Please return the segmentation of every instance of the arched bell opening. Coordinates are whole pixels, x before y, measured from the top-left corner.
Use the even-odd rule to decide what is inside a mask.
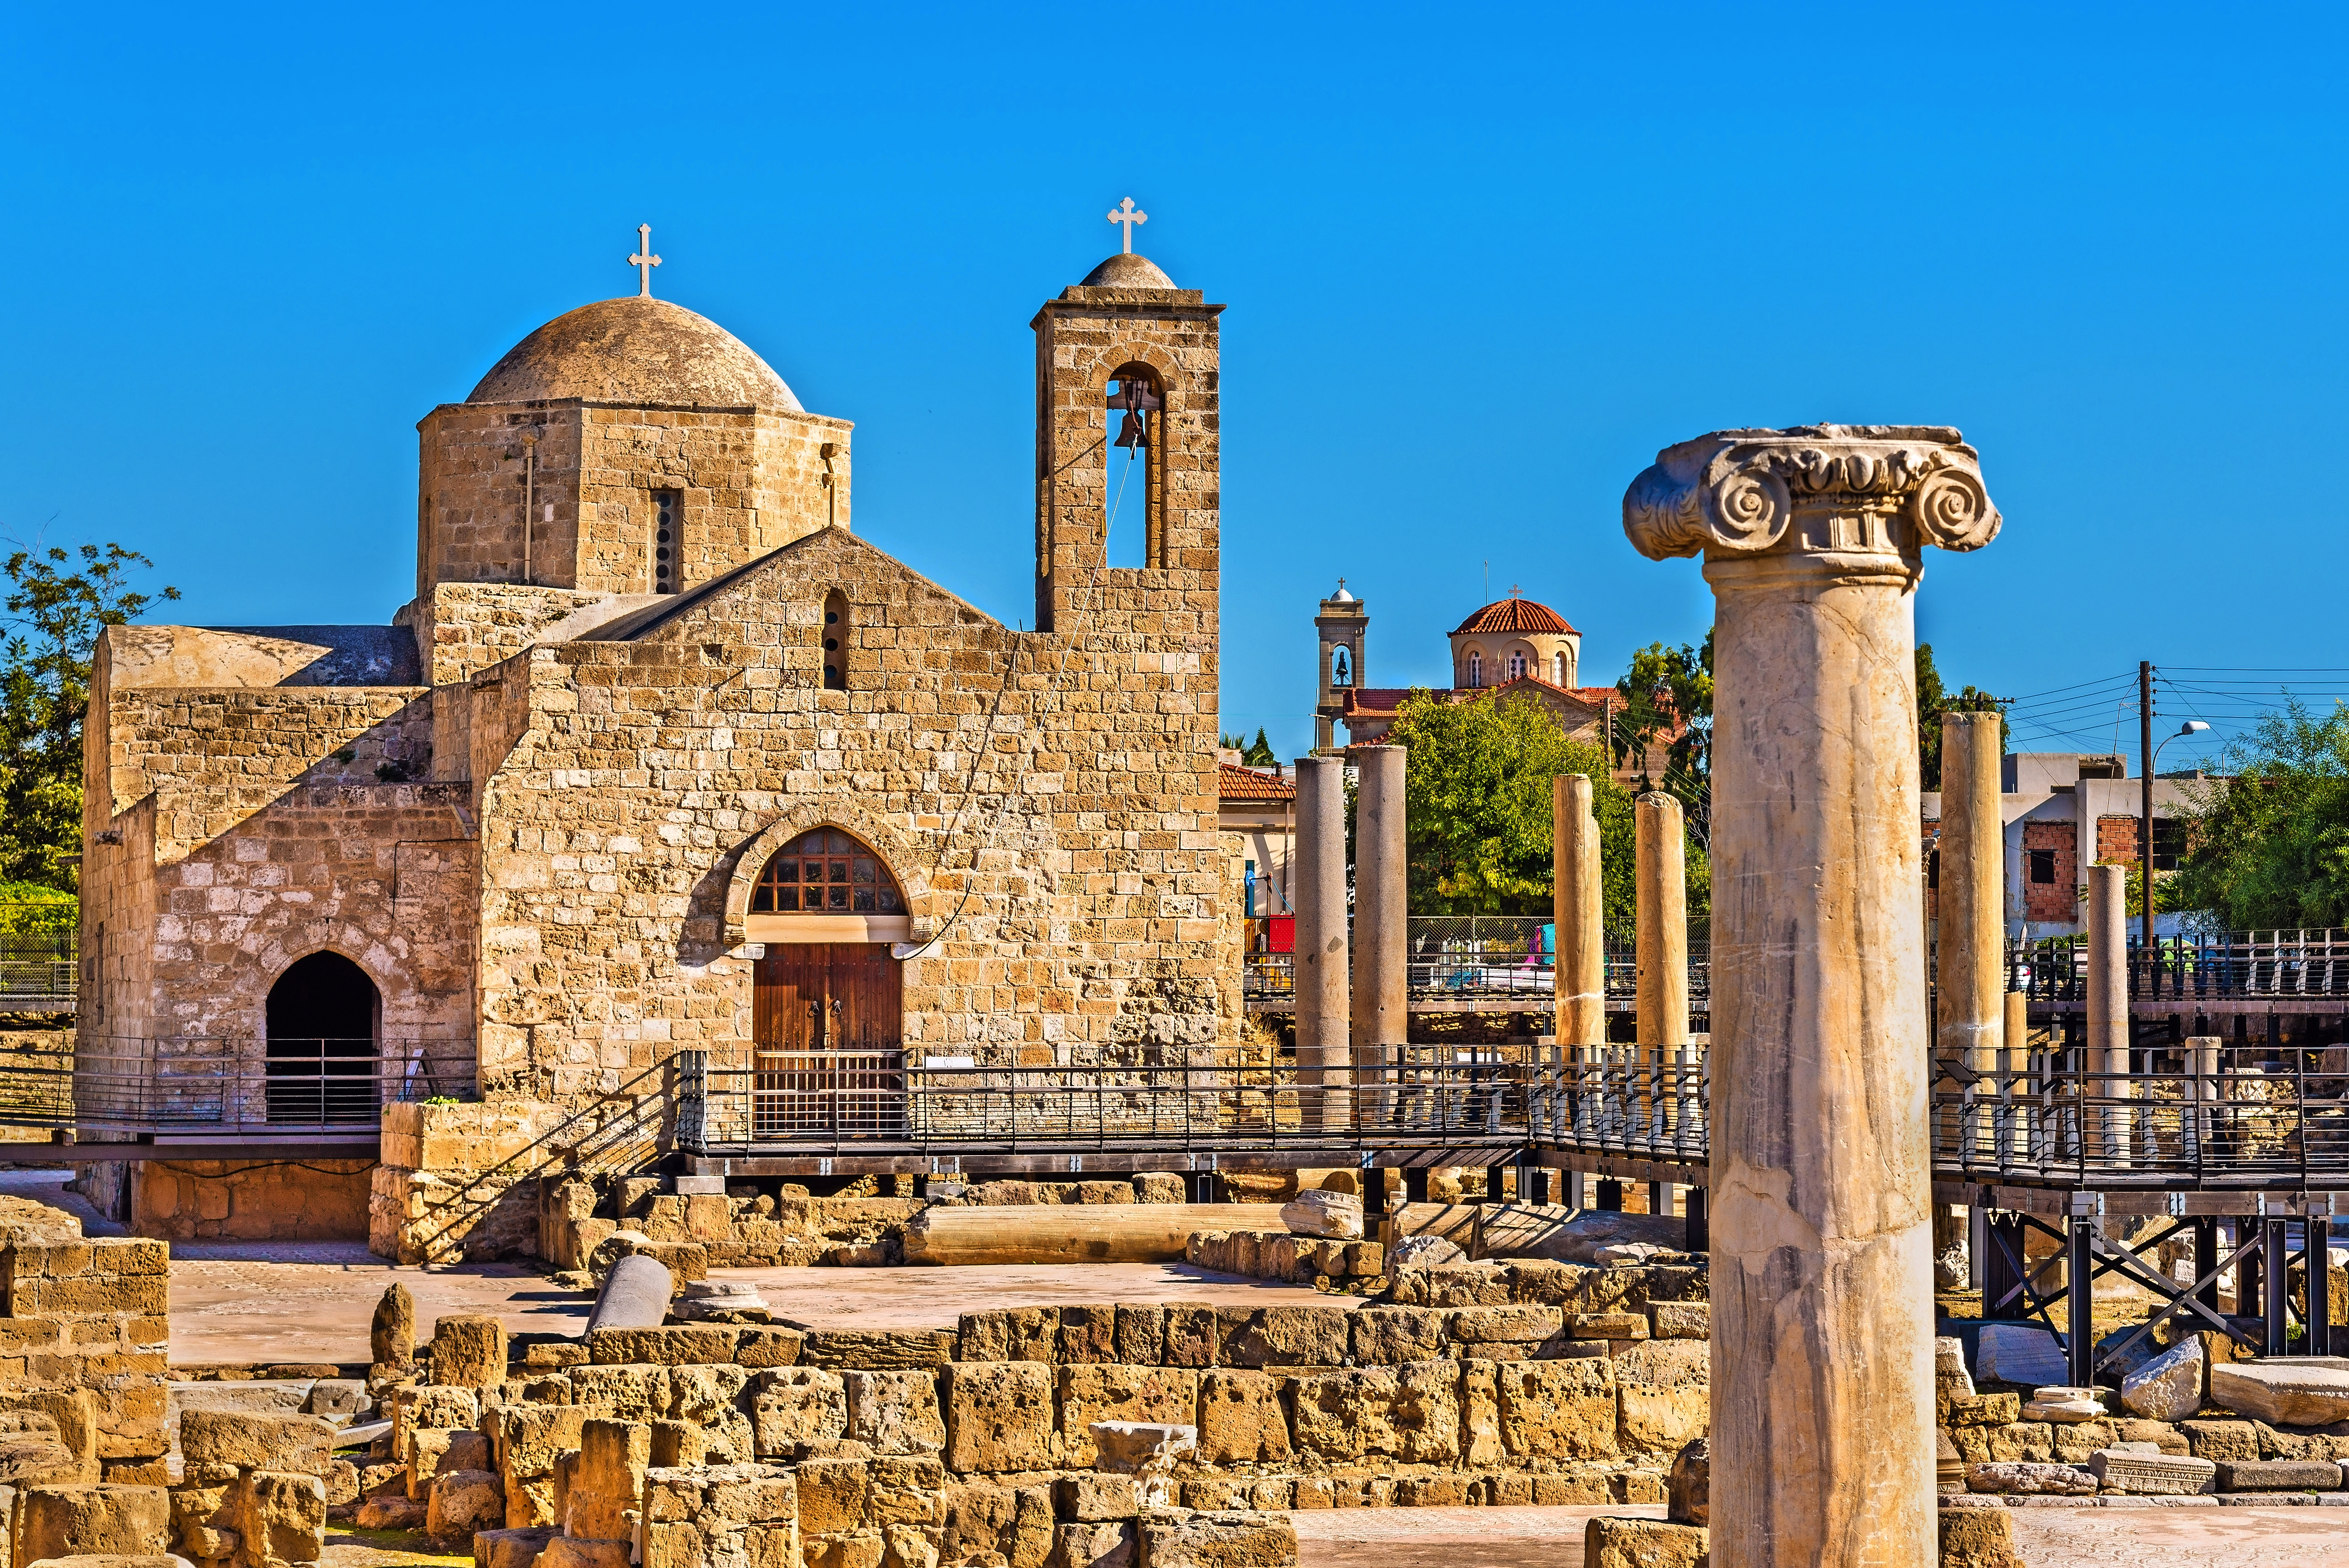
[[[359,965],[339,953],[321,950],[296,960],[278,976],[265,1004],[266,1116],[269,1122],[364,1122],[375,1119],[380,1109],[378,1066],[381,1002],[378,987]]]
[[[1165,566],[1164,525],[1164,385],[1157,372],[1146,364],[1129,362],[1114,371],[1105,386],[1106,492],[1104,496],[1104,559],[1107,565],[1128,568],[1160,568]]]

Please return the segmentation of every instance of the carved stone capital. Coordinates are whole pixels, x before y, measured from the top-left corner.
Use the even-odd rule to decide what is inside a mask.
[[[1975,452],[1953,428],[1823,425],[1791,428],[1723,430],[1668,448],[1629,487],[1623,501],[1624,530],[1634,546],[1651,560],[1699,554],[1748,557],[1772,552],[1914,555],[1925,544],[1960,552],[1976,549],[1994,539],[2002,520],[1986,493]]]

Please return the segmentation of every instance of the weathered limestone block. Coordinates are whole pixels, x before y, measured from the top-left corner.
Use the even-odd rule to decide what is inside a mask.
[[[1452,1337],[1466,1347],[1512,1344],[1538,1344],[1561,1335],[1564,1326],[1561,1309],[1545,1305],[1514,1305],[1504,1306],[1463,1308],[1447,1314]],[[1470,1347],[1462,1354],[1490,1356],[1489,1350]]]
[[[947,1433],[937,1395],[936,1374],[926,1370],[850,1371],[839,1375],[845,1392],[848,1437],[868,1444],[877,1455],[935,1454],[944,1449]]]
[[[1059,1307],[1020,1307],[961,1314],[958,1322],[957,1360],[978,1362],[1030,1361],[1050,1363],[1056,1358],[1060,1328]]]
[[[1067,1364],[1098,1364],[1117,1361],[1114,1341],[1115,1307],[1105,1305],[1064,1306],[1059,1310],[1061,1323],[1057,1361]]]
[[[1335,1366],[1345,1360],[1348,1344],[1347,1312],[1336,1307],[1297,1305],[1254,1309],[1232,1308],[1220,1311],[1223,1330],[1222,1364],[1234,1367]]]
[[[1503,1463],[1506,1453],[1501,1439],[1495,1363],[1483,1358],[1461,1362],[1461,1464],[1477,1469]]]
[[[545,1527],[510,1527],[476,1532],[472,1542],[472,1553],[475,1568],[533,1568],[538,1557],[558,1532]]]
[[[1164,1365],[1203,1367],[1220,1365],[1221,1325],[1217,1308],[1208,1304],[1175,1303],[1166,1305]]]
[[[879,1369],[936,1368],[946,1365],[954,1357],[957,1335],[932,1331],[859,1331],[826,1330],[809,1333],[801,1346],[800,1364],[834,1368]]]
[[[1610,1359],[1497,1363],[1495,1371],[1501,1439],[1507,1454],[1519,1459],[1537,1457],[1568,1460],[1609,1458],[1619,1453],[1619,1415],[1615,1365]]]
[[[1055,1390],[1053,1367],[1029,1361],[996,1363],[953,1362],[946,1367],[942,1387],[947,1429],[946,1463],[959,1474],[1041,1470],[1057,1468],[1059,1454],[1054,1427]]]
[[[648,1423],[592,1418],[583,1424],[581,1446],[565,1494],[565,1535],[594,1540],[627,1540],[640,1507],[645,1476],[649,1468],[651,1431]]]
[[[1134,1568],[1135,1530],[1130,1520],[1070,1522],[1057,1526],[1050,1568]]]
[[[797,1446],[843,1438],[847,1433],[849,1411],[845,1380],[842,1374],[820,1368],[794,1367],[763,1371],[758,1377],[751,1411],[755,1454],[762,1458],[784,1456]]]
[[[375,1309],[370,1328],[371,1360],[376,1367],[392,1369],[405,1369],[413,1365],[415,1310],[412,1295],[403,1284],[396,1283],[388,1288]]]
[[[1578,1314],[1572,1324],[1572,1336],[1582,1339],[1643,1340],[1650,1336],[1650,1325],[1646,1315],[1635,1311]]]
[[[1363,1206],[1359,1195],[1314,1189],[1301,1193],[1278,1210],[1280,1221],[1294,1235],[1358,1241],[1364,1236]]]
[[[317,1418],[301,1415],[271,1416],[217,1410],[189,1409],[182,1413],[180,1433],[182,1458],[190,1465],[227,1465],[243,1469],[294,1471],[322,1475],[328,1466],[336,1429]]]
[[[2101,1421],[2106,1413],[2096,1389],[2051,1385],[2035,1390],[2032,1398],[2024,1403],[2022,1413],[2023,1419],[2064,1424]]]
[[[631,1542],[627,1540],[599,1541],[564,1535],[550,1539],[538,1560],[537,1568],[630,1568]]]
[[[797,1363],[804,1337],[802,1331],[781,1326],[745,1325],[739,1329],[735,1355],[738,1363],[747,1368],[764,1368],[792,1366]]]
[[[414,1389],[410,1398],[395,1403],[395,1409],[408,1429],[431,1428],[462,1429],[476,1429],[480,1419],[480,1400],[477,1392],[470,1387],[429,1385]],[[401,1429],[395,1426],[395,1443]]]
[[[1675,1458],[1668,1476],[1667,1490],[1668,1518],[1676,1523],[1709,1526],[1710,1466],[1710,1444],[1708,1439],[1699,1438],[1687,1444]]]
[[[2218,1461],[2215,1467],[2217,1485],[2222,1492],[2282,1491],[2337,1491],[2343,1489],[2343,1466],[2330,1461],[2303,1460]]]
[[[796,1468],[798,1524],[808,1534],[826,1534],[851,1532],[868,1522],[865,1514],[871,1479],[868,1463],[858,1459],[823,1459],[804,1460]]]
[[[1200,1513],[1186,1517],[1144,1518],[1139,1527],[1141,1548],[1138,1568],[1295,1568],[1299,1557],[1294,1528],[1284,1517],[1250,1513]]]
[[[1197,1403],[1199,1375],[1195,1369],[1127,1367],[1110,1365],[1083,1365],[1061,1367],[1058,1390],[1063,1464],[1070,1468],[1090,1467],[1096,1458],[1087,1429],[1097,1421],[1191,1424]]]
[[[1704,1527],[1664,1522],[1598,1516],[1586,1524],[1583,1553],[1585,1568],[1702,1568],[1708,1559],[1710,1534]]]
[[[2330,1364],[2260,1362],[2209,1366],[2209,1387],[2210,1400],[2247,1417],[2278,1425],[2315,1426],[2349,1418],[2349,1361]]]
[[[432,1348],[431,1383],[479,1389],[498,1387],[504,1381],[507,1365],[506,1335],[502,1320],[483,1315],[444,1317],[435,1323]]]
[[[2015,1494],[2092,1495],[2099,1489],[2096,1478],[2085,1470],[2065,1464],[2015,1461],[1993,1461],[1970,1464],[1966,1472],[1969,1491],[1982,1493]]]
[[[1704,1302],[1657,1302],[1648,1308],[1652,1337],[1660,1339],[1707,1340],[1711,1333],[1711,1305]]]
[[[170,1550],[171,1513],[168,1494],[160,1486],[94,1485],[29,1485],[17,1493],[15,1513],[16,1561],[21,1564],[42,1559],[90,1554],[126,1556],[152,1555]]]
[[[231,1517],[246,1560],[254,1563],[318,1562],[324,1552],[326,1501],[324,1481],[315,1474],[256,1471],[242,1477],[232,1490]]]
[[[2215,1460],[2253,1460],[2261,1457],[2258,1433],[2252,1422],[2242,1420],[2191,1419],[2178,1423],[2194,1457]]]
[[[1702,1341],[1671,1340],[1634,1345],[1611,1359],[1619,1400],[1619,1441],[1625,1451],[1660,1455],[1677,1454],[1690,1440],[1707,1436],[1710,1419],[1710,1346]]]
[[[1459,1367],[1450,1361],[1428,1361],[1391,1367],[1350,1369],[1296,1377],[1292,1381],[1296,1448],[1329,1460],[1352,1460],[1380,1455],[1405,1463],[1456,1464],[1460,1452]]]
[[[2023,1560],[2013,1548],[2013,1513],[2003,1507],[1985,1508],[1944,1508],[1938,1511],[1938,1568],[2025,1568]]]
[[[2212,1486],[2217,1468],[2213,1461],[2183,1456],[2127,1452],[2107,1448],[2091,1455],[2085,1466],[2106,1490],[2118,1490],[2136,1495],[2194,1495]]]
[[[585,1341],[590,1365],[656,1364],[660,1365],[727,1365],[735,1363],[740,1330],[730,1325],[688,1324],[641,1328],[608,1328],[589,1332]]]
[[[1149,1203],[1184,1203],[1188,1196],[1183,1176],[1179,1172],[1138,1172],[1131,1179],[1134,1202]]]
[[[1080,1522],[1093,1523],[1133,1519],[1139,1511],[1139,1495],[1132,1476],[1098,1473],[1078,1473],[1061,1477],[1053,1484],[1057,1516]]]
[[[1166,1308],[1158,1305],[1121,1304],[1117,1305],[1113,1336],[1114,1354],[1112,1359],[1127,1366],[1158,1366],[1164,1359],[1166,1332]]]
[[[686,1468],[655,1468],[646,1475],[643,1541],[643,1568],[717,1568],[723,1563],[745,1568],[796,1568],[801,1561],[799,1487],[792,1472],[770,1466],[740,1465]]]
[[[1213,1369],[1197,1373],[1196,1416],[1199,1462],[1215,1466],[1288,1463],[1292,1449],[1278,1382],[1271,1374],[1249,1369]]]

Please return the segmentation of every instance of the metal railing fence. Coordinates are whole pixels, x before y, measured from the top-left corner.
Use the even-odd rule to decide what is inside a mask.
[[[1412,916],[1407,921],[1408,986],[1415,999],[1523,997],[1538,1004],[1555,995],[1555,957],[1547,916]],[[1268,951],[1260,932],[1252,934],[1244,971],[1244,995],[1259,1003],[1294,999],[1294,954]],[[1609,930],[1605,940],[1605,985],[1609,997],[1626,1002],[1636,996],[1636,946],[1630,930]],[[1689,936],[1689,985],[1692,1005],[1700,1008],[1709,1004],[1709,931],[1702,921],[1692,923]]]
[[[475,1050],[471,1040],[279,1039],[266,1042],[214,1037],[126,1038],[99,1037],[71,1054],[0,1056],[0,1125],[73,1128],[81,1131],[225,1134],[347,1133],[372,1128],[386,1104],[440,1098],[470,1098],[475,1090]]]
[[[2301,998],[2349,998],[2349,930],[2275,928],[2249,931],[2193,933],[2157,937],[2149,947],[2131,934],[2127,948],[2130,997],[2137,1001],[2292,1000]],[[2033,1005],[2085,1006],[2088,954],[2085,936],[2071,935],[2007,943],[2007,989],[2023,992]]]
[[[78,903],[70,902],[0,903],[0,1011],[45,1012],[71,1011],[76,1006],[78,975]]]

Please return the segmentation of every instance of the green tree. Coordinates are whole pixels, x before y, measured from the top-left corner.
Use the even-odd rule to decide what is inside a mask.
[[[1572,740],[1541,703],[1525,695],[1454,702],[1421,688],[1407,695],[1388,739],[1407,748],[1406,804],[1410,905],[1414,913],[1544,913],[1552,909],[1552,779],[1562,774],[1586,773],[1594,779],[1594,808],[1600,830],[1606,920],[1613,925],[1634,918],[1634,832],[1630,794],[1612,780],[1602,748]],[[1689,902],[1692,919],[1706,913],[1709,874],[1701,845],[1688,847]]]
[[[2229,776],[2188,784],[2186,849],[2172,884],[2156,889],[2166,906],[2214,911],[2233,929],[2259,926],[2330,927],[2349,922],[2349,707],[2339,704],[2322,717],[2288,696],[2282,711],[2268,716],[2224,753]]]
[[[1243,752],[1243,762],[1249,767],[1278,767],[1278,758],[1268,739],[1265,729],[1260,726],[1257,737]]]
[[[2001,753],[2005,754],[2010,727],[2003,716],[2010,703],[1968,684],[1954,696],[1948,695],[1935,664],[1931,644],[1920,644],[1915,650],[1915,665],[1921,789],[1940,790],[1943,715],[1950,712],[1998,711],[2001,715]]]
[[[1640,790],[1661,789],[1679,799],[1699,842],[1709,841],[1710,773],[1713,716],[1713,636],[1710,627],[1702,645],[1671,648],[1660,641],[1634,654],[1629,672],[1615,684],[1625,703],[1612,724],[1616,766],[1638,759],[1641,767]],[[1660,780],[1650,778],[1645,761],[1656,740],[1669,736],[1665,776]]]
[[[78,876],[71,857],[79,846],[82,796],[82,733],[95,641],[105,625],[127,624],[160,600],[177,600],[176,587],[148,594],[129,586],[132,569],[152,566],[144,555],[112,543],[81,545],[76,553],[60,547],[16,550],[0,565],[5,583],[5,641],[0,641],[0,881],[30,882],[71,891]]]

